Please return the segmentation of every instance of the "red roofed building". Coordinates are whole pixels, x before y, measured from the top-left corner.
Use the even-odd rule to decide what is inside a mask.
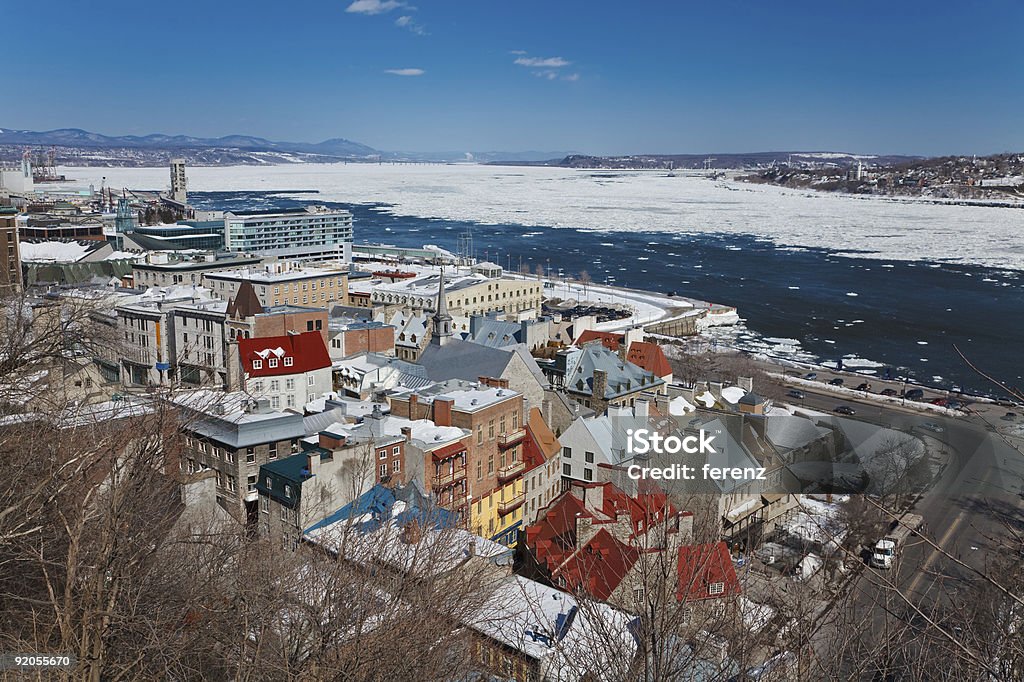
[[[600,340],[605,347],[614,352],[618,352],[624,340],[623,334],[590,330],[584,330],[576,340],[576,346],[582,346],[589,342],[596,340]]]
[[[626,359],[652,373],[666,382],[666,386],[673,382],[673,371],[659,344],[640,341],[633,341],[629,347]]]
[[[272,409],[290,409],[302,412],[304,404],[321,397],[332,390],[332,363],[323,337],[319,331],[259,338],[239,338],[238,343],[239,357],[246,391],[255,398],[267,398]]]
[[[653,557],[666,551],[674,557],[692,537],[692,514],[677,511],[661,493],[631,497],[610,483],[575,483],[546,508],[536,523],[525,529],[526,562],[525,570],[568,591],[585,593],[594,598],[613,603],[627,609],[636,609],[637,600],[642,600],[646,586],[639,565],[645,556]]]
[[[679,579],[677,596],[680,601],[692,602],[736,596],[741,593],[741,587],[732,563],[732,558],[724,541],[713,543],[680,547],[678,554],[678,571]]]
[[[619,353],[621,358],[624,346],[628,346],[628,350],[625,354],[625,360],[634,364],[651,373],[665,381],[665,389],[673,380],[673,371],[659,344],[643,341],[642,330],[630,330],[628,334],[587,330],[582,332],[576,342],[576,346],[582,346],[589,342],[600,340],[604,347],[614,352]]]
[[[525,499],[523,517],[524,526],[531,524],[536,520],[537,516],[561,491],[561,483],[560,460],[561,446],[558,439],[544,420],[540,410],[535,407],[530,409],[526,430],[526,437],[523,442],[523,459],[525,467],[523,475]]]

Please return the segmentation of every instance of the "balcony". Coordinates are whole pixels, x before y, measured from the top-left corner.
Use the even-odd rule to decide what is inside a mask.
[[[510,514],[522,506],[525,500],[525,494],[520,494],[508,500],[499,502],[498,507],[499,514],[504,515]]]
[[[522,460],[518,460],[498,470],[497,477],[499,482],[502,483],[517,477],[525,470],[525,462]]]
[[[466,467],[459,467],[451,471],[439,473],[434,476],[432,480],[432,485],[434,489],[444,488],[455,484],[466,478]]]
[[[497,439],[499,448],[507,448],[517,444],[523,440],[525,436],[525,429],[521,428],[512,432],[500,434]]]

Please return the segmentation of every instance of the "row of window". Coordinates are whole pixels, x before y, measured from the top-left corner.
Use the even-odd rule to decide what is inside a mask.
[[[562,447],[562,453],[564,458],[572,458],[572,449],[569,447]],[[585,459],[586,463],[594,463],[594,453],[589,451],[585,451]]]
[[[318,283],[321,288],[327,288],[331,286],[332,278],[322,278],[308,282],[301,282],[301,291],[318,290]],[[274,285],[273,294],[290,293],[292,285],[286,284],[282,285]],[[343,287],[344,278],[340,277],[336,277],[336,287]],[[294,282],[294,290],[296,293],[300,291],[299,286],[299,282]],[[261,292],[265,294],[267,287],[261,285]]]
[[[279,358],[275,357],[272,357],[267,359],[268,368],[272,369],[279,367]],[[291,356],[287,356],[283,358],[283,367],[292,367],[294,364],[294,358]],[[259,370],[263,368],[263,359],[254,359],[252,362],[253,369]],[[313,385],[312,377],[311,376],[309,385]]]
[[[563,463],[563,476],[568,477],[572,477],[572,465],[569,463]],[[593,470],[590,468],[584,468],[584,481],[593,481]]]

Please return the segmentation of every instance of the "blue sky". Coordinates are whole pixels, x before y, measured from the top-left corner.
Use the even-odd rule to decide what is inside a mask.
[[[924,154],[1024,151],[1024,52],[1021,48],[1024,5],[1020,0],[977,2],[799,2],[726,1],[636,3],[564,0],[540,2],[402,2],[395,0],[200,2],[107,2],[11,2],[3,10],[8,67],[0,126],[31,129],[78,127],[108,134],[178,133],[207,136],[241,133],[297,142],[344,137],[381,149],[419,151],[574,150],[597,154],[809,150]]]

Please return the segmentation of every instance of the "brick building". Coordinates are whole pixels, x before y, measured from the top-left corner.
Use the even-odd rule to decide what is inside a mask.
[[[466,486],[470,508],[468,528],[475,533],[510,546],[515,544],[517,532],[522,523],[524,502],[523,477],[525,466],[522,450],[525,437],[525,407],[522,394],[508,388],[506,382],[482,377],[479,382],[452,380],[436,384],[430,387],[396,394],[391,398],[392,414],[411,419],[429,419],[439,426],[454,426],[468,431]]]

